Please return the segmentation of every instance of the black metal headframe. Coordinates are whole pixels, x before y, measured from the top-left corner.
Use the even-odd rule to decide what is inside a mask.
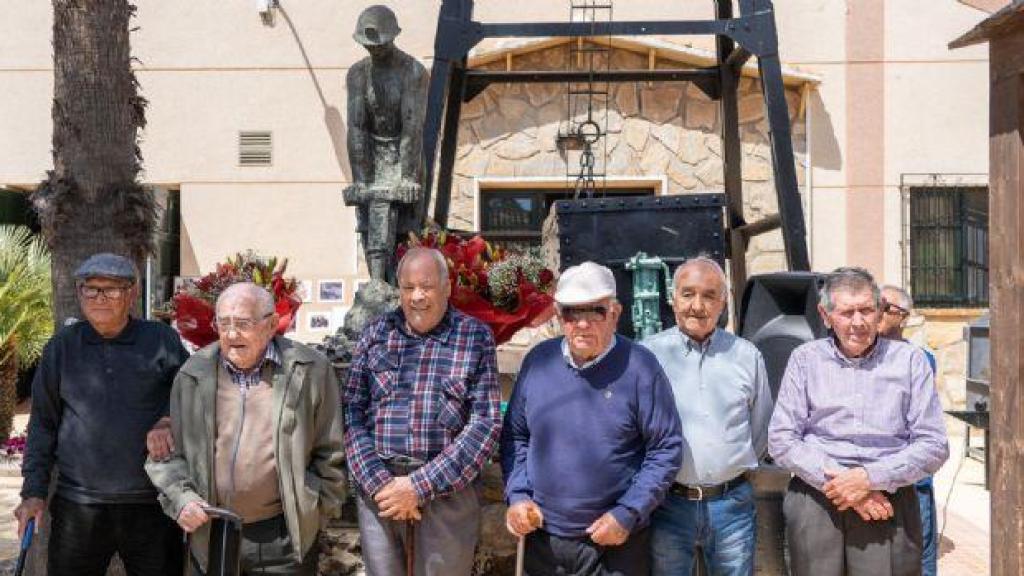
[[[485,38],[514,37],[565,37],[574,38],[620,35],[715,35],[717,65],[700,69],[662,70],[615,70],[596,73],[599,81],[690,81],[720,103],[724,176],[731,258],[730,267],[735,298],[739,299],[746,281],[745,256],[749,238],[781,226],[788,265],[790,270],[809,270],[805,225],[797,181],[788,110],[785,96],[772,0],[739,0],[740,16],[733,16],[732,0],[715,0],[714,20],[547,23],[482,23],[472,20],[474,0],[443,0],[439,15],[427,106],[423,143],[426,166],[425,188],[429,201],[440,135],[441,146],[434,220],[445,226],[447,221],[461,107],[493,82],[572,82],[574,73],[557,71],[529,71],[499,72],[467,69],[468,52]],[[741,147],[737,96],[741,69],[750,56],[757,56],[768,122],[779,213],[749,224],[744,220],[741,168]]]

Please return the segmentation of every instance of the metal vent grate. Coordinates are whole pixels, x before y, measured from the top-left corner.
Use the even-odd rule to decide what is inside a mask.
[[[239,166],[272,166],[272,133],[269,131],[241,131],[239,134]]]

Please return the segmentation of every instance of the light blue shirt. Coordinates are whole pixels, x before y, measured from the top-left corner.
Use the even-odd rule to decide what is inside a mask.
[[[613,336],[610,342],[604,351],[596,357],[578,366],[576,362],[572,356],[570,348],[568,343],[567,338],[563,337],[560,345],[562,355],[570,366],[578,370],[583,370],[595,365],[607,356],[614,347],[617,341],[617,336]]]
[[[644,340],[642,344],[655,354],[667,375],[672,387],[683,431],[683,462],[675,481],[690,486],[708,486],[723,483],[757,466],[760,459],[766,452],[768,423],[771,417],[773,404],[762,355],[753,344],[721,329],[716,329],[703,345],[692,340],[677,327],[672,327]]]

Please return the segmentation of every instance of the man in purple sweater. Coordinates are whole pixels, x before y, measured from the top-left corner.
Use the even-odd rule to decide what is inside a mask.
[[[819,311],[834,335],[799,346],[790,357],[769,428],[768,450],[777,463],[794,473],[783,505],[793,576],[908,576],[921,574],[922,527],[914,483],[936,472],[949,455],[941,406],[933,385],[932,370],[922,350],[908,343],[879,337],[880,292],[869,272],[859,268],[840,268],[828,276],[821,291]]]
[[[590,261],[567,269],[560,277],[555,297],[564,336],[538,344],[525,358],[508,408],[500,444],[508,504],[507,527],[514,535],[526,537],[525,570],[529,575],[570,574],[581,576],[641,576],[650,573],[648,517],[661,502],[682,462],[682,434],[670,385],[653,353],[614,333],[622,308],[615,298],[615,282],[611,271]]]

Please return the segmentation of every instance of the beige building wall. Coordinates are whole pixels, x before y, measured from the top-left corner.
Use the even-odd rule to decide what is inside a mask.
[[[132,38],[143,95],[150,101],[142,147],[146,181],[180,189],[183,201],[183,273],[205,272],[230,252],[255,245],[291,258],[293,272],[305,279],[360,279],[349,258],[356,252],[351,211],[341,205],[340,190],[348,181],[343,80],[347,69],[365,53],[349,38],[357,13],[376,0],[282,0],[274,26],[264,26],[250,1],[138,0],[137,30]],[[811,169],[797,168],[804,185],[813,266],[821,271],[852,263],[865,265],[886,282],[904,284],[900,179],[906,173],[987,173],[987,57],[984,46],[949,52],[945,43],[983,18],[985,14],[954,0],[789,0],[776,3],[783,62],[816,75],[821,81],[806,94],[805,116],[793,127]],[[50,119],[52,80],[50,3],[39,0],[7,0],[0,28],[0,185],[35,186],[50,166]],[[390,1],[405,29],[398,44],[430,65],[439,0]],[[475,16],[488,21],[567,20],[569,4],[547,0],[520,0],[513,11],[506,0],[478,0]],[[710,17],[712,3],[633,0],[615,3],[616,20]],[[237,158],[237,137],[240,130],[271,130],[274,138],[274,165],[263,168],[240,167]],[[224,236],[222,226],[224,209],[241,215],[276,214],[261,230]],[[670,189],[688,176],[671,178],[673,157],[661,167],[648,166],[637,172],[665,174]],[[459,190],[474,173],[463,156]],[[694,96],[688,90],[679,104],[681,123]],[[699,48],[711,48],[710,39],[682,39]],[[510,171],[489,166],[483,175]]]

